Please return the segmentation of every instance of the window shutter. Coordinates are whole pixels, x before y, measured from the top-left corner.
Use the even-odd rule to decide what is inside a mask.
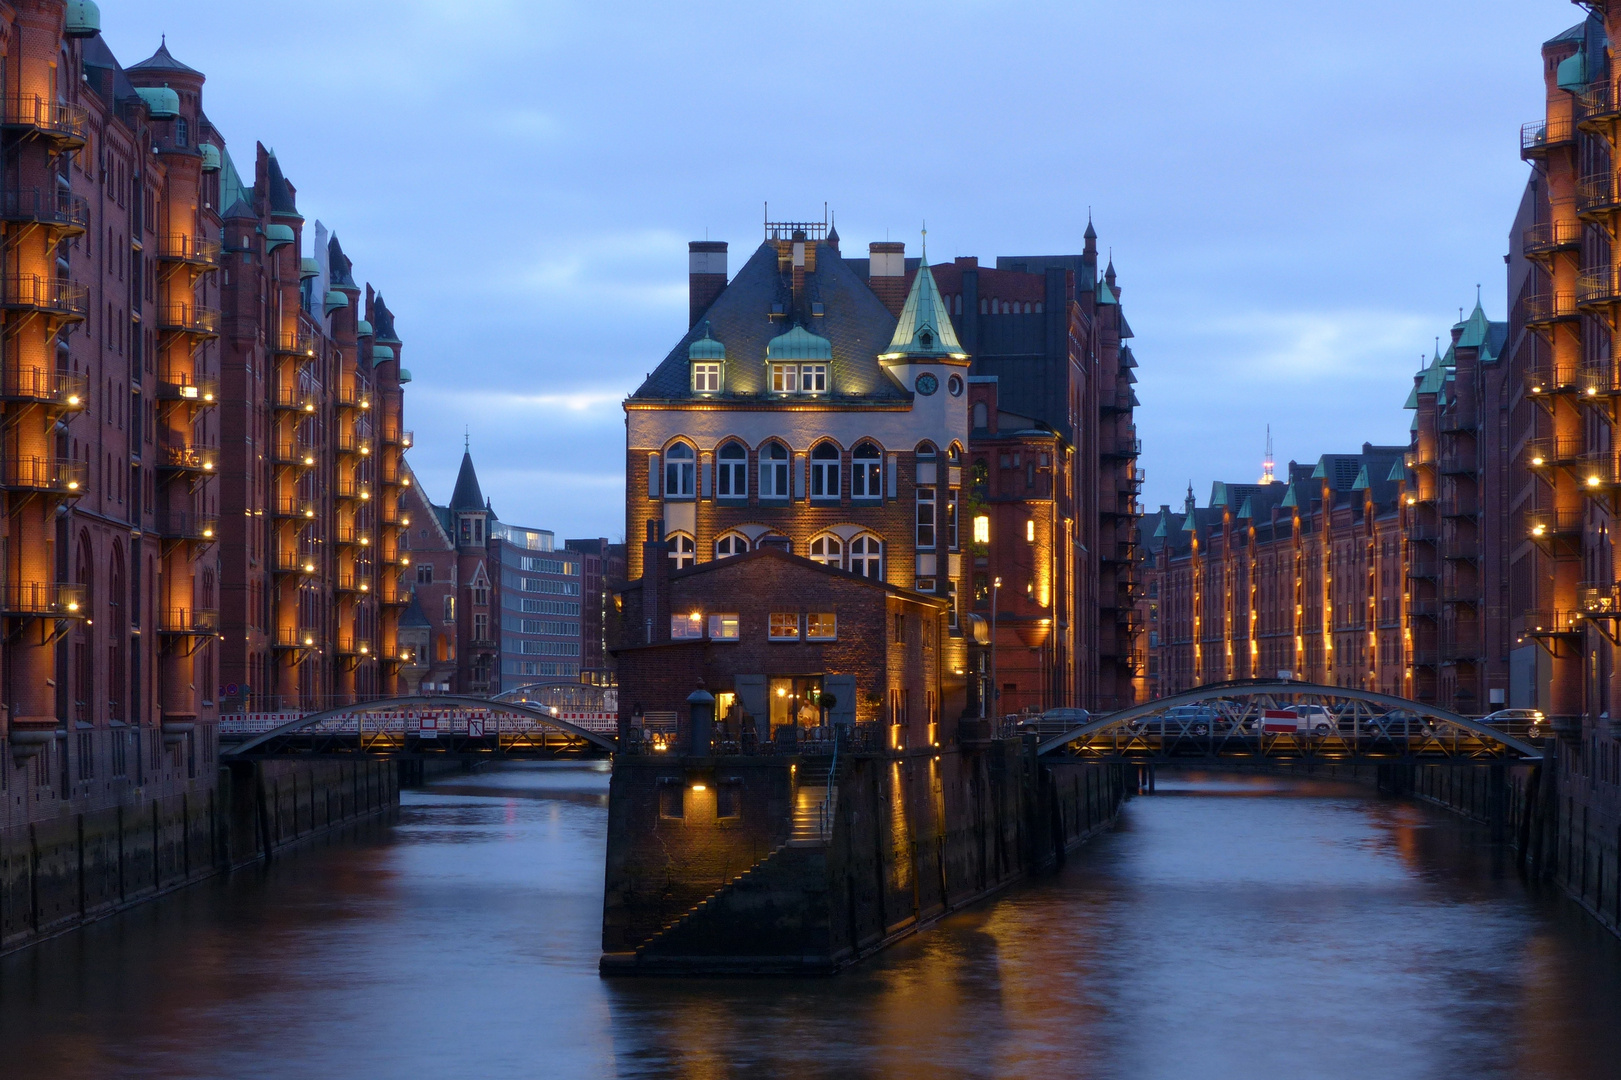
[[[655,500],[660,496],[661,488],[660,454],[653,453],[649,455],[648,492],[648,497]]]

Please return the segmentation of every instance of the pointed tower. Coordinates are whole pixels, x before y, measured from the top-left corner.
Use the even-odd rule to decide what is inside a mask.
[[[888,347],[877,359],[901,386],[925,398],[935,394],[949,379],[960,379],[966,372],[970,358],[959,342],[946,305],[928,265],[925,240],[922,259]],[[960,389],[953,382],[951,397],[960,397]]]

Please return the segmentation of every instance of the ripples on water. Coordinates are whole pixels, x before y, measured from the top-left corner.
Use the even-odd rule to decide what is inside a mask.
[[[1529,893],[1479,830],[1439,811],[1338,785],[1229,777],[1160,778],[1158,795],[1129,803],[1118,829],[1072,856],[1066,869],[947,922],[832,980],[602,981],[596,976],[608,775],[601,766],[544,764],[454,778],[406,795],[399,818],[284,857],[271,867],[204,884],[0,962],[0,1077],[590,1077],[930,1078],[948,1076],[1119,1078],[1525,1078],[1612,1080],[1621,1074],[1621,944],[1559,898]]]

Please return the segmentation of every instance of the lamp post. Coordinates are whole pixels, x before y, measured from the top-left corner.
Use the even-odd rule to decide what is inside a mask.
[[[996,634],[999,592],[1002,583],[999,575],[993,579],[992,592],[991,645],[991,663],[989,700],[993,707],[999,702],[997,675],[997,638]],[[1001,713],[992,711],[992,717],[999,720]]]

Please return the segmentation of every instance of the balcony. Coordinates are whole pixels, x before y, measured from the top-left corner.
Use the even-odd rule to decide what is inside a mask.
[[[313,520],[316,516],[316,510],[313,500],[297,496],[284,496],[277,497],[274,509],[275,516],[279,518]]]
[[[0,306],[10,309],[32,311],[77,321],[86,317],[88,310],[88,289],[84,286],[49,276],[8,274],[3,279],[3,287],[0,291]]]
[[[61,372],[35,367],[6,367],[0,374],[0,399],[12,402],[25,402],[42,404],[66,411],[79,411],[86,407],[88,395],[88,377],[80,374]]]
[[[402,510],[398,503],[390,499],[383,499],[379,505],[379,514],[382,522],[391,525],[400,523],[402,519]]]
[[[1548,637],[1582,633],[1582,613],[1578,611],[1552,611],[1528,613],[1521,617],[1525,635],[1533,637]]]
[[[1441,454],[1438,463],[1439,471],[1442,475],[1461,476],[1471,476],[1479,471],[1478,458],[1472,447],[1467,450],[1449,449]]]
[[[382,438],[384,443],[390,445],[397,445],[403,448],[410,448],[414,442],[414,433],[408,430],[403,431],[397,427],[385,423]]]
[[[380,581],[378,592],[380,602],[387,606],[404,606],[410,603],[412,592],[391,576],[386,576]]]
[[[201,237],[178,234],[159,238],[157,256],[163,261],[205,268],[218,267],[223,247],[219,241]]]
[[[1443,662],[1454,663],[1475,663],[1481,659],[1482,651],[1481,647],[1478,643],[1466,642],[1449,642],[1441,644],[1439,652]]]
[[[334,488],[334,493],[337,498],[347,500],[369,501],[371,497],[371,490],[369,485],[360,482],[352,478],[339,477]]]
[[[1583,268],[1577,279],[1576,300],[1579,307],[1605,307],[1621,299],[1621,274],[1613,266]]]
[[[1563,321],[1575,320],[1579,315],[1574,292],[1535,293],[1524,300],[1525,324],[1531,327],[1547,327]]]
[[[182,402],[198,406],[209,406],[217,404],[219,399],[219,385],[216,379],[205,378],[201,379],[184,379],[176,382],[160,381],[158,387],[158,399],[166,401]]]
[[[274,555],[272,562],[274,571],[281,574],[313,575],[319,570],[319,559],[313,554],[279,549]]]
[[[280,650],[299,650],[315,648],[320,640],[319,632],[312,628],[277,627],[273,647]]]
[[[1577,123],[1582,127],[1597,126],[1615,117],[1621,110],[1621,101],[1618,97],[1613,86],[1607,82],[1595,82],[1577,95],[1575,103]]]
[[[339,656],[364,658],[372,655],[372,646],[369,640],[362,639],[340,637],[337,648]]]
[[[1480,543],[1478,539],[1473,537],[1454,537],[1443,545],[1443,559],[1448,561],[1463,562],[1476,562],[1480,557]]]
[[[316,355],[316,344],[314,331],[301,323],[295,330],[278,333],[276,350],[279,354],[312,357]]]
[[[157,455],[157,465],[160,470],[197,476],[212,475],[217,468],[218,458],[218,449],[181,442],[176,442],[160,446]]]
[[[272,399],[272,407],[278,410],[291,411],[313,414],[317,409],[320,391],[297,384],[285,384],[278,380]]]
[[[1525,463],[1532,469],[1544,469],[1552,467],[1568,467],[1578,463],[1584,452],[1584,439],[1580,436],[1562,436],[1549,439],[1540,439],[1527,443],[1525,451]]]
[[[218,337],[221,318],[219,310],[191,303],[182,302],[159,305],[157,320],[158,329],[165,332],[184,334],[200,338]]]
[[[1479,515],[1479,500],[1473,492],[1467,493],[1453,493],[1444,498],[1440,504],[1440,513],[1443,518],[1472,518]]]
[[[88,588],[83,585],[28,582],[0,587],[0,615],[12,617],[88,618]]]
[[[1580,393],[1579,370],[1573,365],[1556,366],[1552,365],[1537,365],[1526,368],[1525,381],[1528,396],[1545,398],[1560,394]]]
[[[169,608],[160,612],[159,630],[161,634],[172,636],[213,636],[219,632],[219,614],[217,610],[196,608]]]
[[[1529,510],[1524,513],[1526,534],[1532,541],[1545,544],[1558,540],[1576,540],[1582,534],[1584,514],[1580,509],[1566,510]]]
[[[0,460],[0,489],[25,492],[47,493],[76,498],[86,492],[88,481],[88,463],[67,458],[39,457],[18,457]]]
[[[369,455],[370,451],[370,440],[351,428],[344,428],[340,427],[336,433],[334,439],[335,447],[339,453]]]
[[[334,531],[334,541],[340,545],[349,546],[369,546],[369,537],[360,531],[354,523],[340,523]]]
[[[1522,124],[1520,138],[1522,159],[1527,161],[1544,158],[1550,148],[1573,143],[1575,126],[1571,117],[1563,116]]]
[[[1582,492],[1592,495],[1608,494],[1609,490],[1621,485],[1621,465],[1612,452],[1586,456],[1574,467]]]
[[[1105,434],[1099,436],[1101,457],[1123,459],[1139,457],[1142,451],[1142,442],[1136,436],[1134,428],[1126,433],[1117,435]]]
[[[189,511],[161,511],[158,515],[158,532],[163,539],[168,540],[208,543],[215,541],[219,531],[219,519],[212,515],[202,515]]]
[[[1578,588],[1579,607],[1583,614],[1589,617],[1598,616],[1612,618],[1621,617],[1621,586],[1613,582],[1582,582]]]
[[[64,149],[77,149],[85,144],[88,122],[88,110],[77,106],[50,101],[37,95],[6,96],[0,122],[4,127],[24,130],[51,140]]]
[[[352,409],[370,409],[370,390],[356,382],[340,382],[334,393],[334,400],[340,407]]]
[[[1433,619],[1439,616],[1441,606],[1438,597],[1418,597],[1408,599],[1407,609],[1410,616]]]
[[[314,446],[298,441],[278,441],[275,448],[273,460],[279,465],[301,467],[314,467],[319,459]]]
[[[1440,575],[1439,570],[1440,564],[1438,559],[1433,556],[1421,558],[1414,558],[1411,562],[1408,569],[1408,578],[1423,581],[1432,581],[1438,579]]]
[[[365,595],[369,595],[371,587],[366,577],[354,572],[339,574],[337,581],[337,590],[341,593],[351,593]]]
[[[1610,170],[1584,175],[1577,185],[1576,209],[1578,216],[1603,218],[1621,206],[1621,188],[1617,185],[1614,173]]]
[[[1479,428],[1473,409],[1455,402],[1439,414],[1437,421],[1437,430],[1444,434],[1458,434],[1474,432]]]
[[[1522,252],[1529,257],[1546,256],[1561,250],[1574,250],[1580,247],[1582,225],[1581,221],[1555,221],[1535,224],[1525,229],[1522,235]]]
[[[56,231],[62,238],[81,235],[87,230],[90,217],[88,200],[57,188],[27,188],[25,189],[0,191],[0,219],[8,222],[43,225]]]

